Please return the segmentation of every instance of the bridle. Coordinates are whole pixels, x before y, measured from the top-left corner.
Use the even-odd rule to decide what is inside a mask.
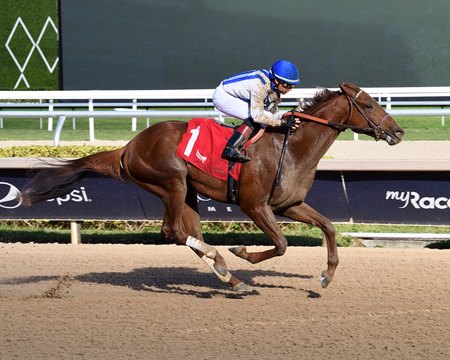
[[[347,128],[355,132],[368,135],[372,135],[377,141],[380,140],[381,136],[386,133],[384,129],[381,126],[386,119],[389,115],[387,112],[378,125],[374,120],[363,111],[356,101],[363,91],[361,90],[353,97],[349,95],[345,92],[341,91],[342,95],[345,95],[349,104],[349,114],[347,119],[344,124],[337,123],[320,118],[297,111],[290,112],[293,116],[297,117],[335,128],[340,131],[345,131]],[[355,107],[360,114],[366,121],[369,127],[365,128],[346,124],[351,118],[353,113],[353,109]],[[316,113],[321,107],[315,111]],[[288,112],[285,116],[289,114]]]
[[[359,90],[359,92],[353,97],[345,93],[350,107],[349,116],[346,122],[348,122],[352,115],[353,107],[355,107],[363,118],[364,118],[370,127],[371,128],[365,128],[355,127],[350,125],[344,124],[343,125],[355,132],[359,133],[372,134],[377,142],[382,137],[380,136],[387,133],[384,130],[381,126],[386,119],[389,115],[387,112],[378,125],[374,120],[363,111],[356,101],[363,91],[364,90]]]

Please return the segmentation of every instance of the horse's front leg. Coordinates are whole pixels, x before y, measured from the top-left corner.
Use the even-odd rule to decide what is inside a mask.
[[[328,266],[327,270],[322,272],[321,279],[322,288],[326,288],[333,278],[334,274],[339,262],[335,234],[335,228],[328,218],[325,217],[305,203],[301,203],[300,205],[294,206],[287,209],[278,215],[284,216],[296,221],[313,225],[321,229],[325,237],[327,245],[327,250],[328,258],[327,262]]]
[[[242,209],[266,235],[271,239],[275,246],[273,249],[265,250],[267,251],[248,253],[245,246],[240,246],[228,249],[237,256],[242,258],[254,264],[255,264],[276,256],[282,256],[286,252],[287,246],[287,241],[282,233],[277,221],[271,209],[266,205],[261,205],[261,206],[249,209]]]

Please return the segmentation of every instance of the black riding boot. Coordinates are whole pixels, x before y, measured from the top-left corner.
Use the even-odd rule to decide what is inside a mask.
[[[241,153],[241,148],[246,142],[249,138],[252,132],[251,128],[244,124],[242,124],[236,129],[228,141],[225,148],[222,153],[222,157],[228,160],[242,163],[247,162],[251,160],[250,158]]]

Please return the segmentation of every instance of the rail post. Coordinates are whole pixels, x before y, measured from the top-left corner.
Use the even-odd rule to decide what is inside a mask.
[[[76,245],[82,244],[81,243],[81,226],[80,222],[75,221],[71,221],[71,244]]]
[[[49,117],[48,120],[48,131],[53,131],[53,117]],[[53,99],[49,99],[49,111],[52,112],[54,111],[54,107],[53,104],[54,100]]]
[[[137,119],[136,117],[132,117],[132,126],[131,130],[132,132],[136,132],[137,130]],[[133,99],[132,101],[133,105],[132,106],[132,110],[136,111],[137,109],[137,99]]]
[[[94,121],[94,117],[89,117],[89,140],[92,141],[90,142],[95,141],[95,136]],[[90,98],[88,104],[88,108],[91,113],[94,109],[93,100],[94,99]]]
[[[54,146],[58,146],[62,129],[63,126],[65,121],[66,117],[65,115],[60,115],[58,119],[57,125],[55,129],[54,138]]]

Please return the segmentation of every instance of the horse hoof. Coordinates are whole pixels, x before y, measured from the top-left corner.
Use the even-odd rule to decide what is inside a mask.
[[[237,256],[239,256],[239,254],[243,251],[245,251],[245,247],[243,246],[237,246],[235,247],[230,247],[228,250],[232,253]]]
[[[239,283],[233,287],[233,290],[239,292],[251,292],[253,291],[252,288],[243,282],[241,282]]]
[[[320,279],[322,288],[326,288],[329,284],[331,281],[325,273],[323,272]]]

